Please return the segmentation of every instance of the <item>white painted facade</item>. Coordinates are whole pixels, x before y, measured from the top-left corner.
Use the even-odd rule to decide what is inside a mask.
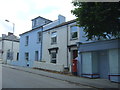
[[[18,37],[17,37],[13,35],[6,35],[4,34],[2,38],[4,38],[0,40],[0,52],[1,50],[0,54],[0,58],[2,61],[2,63],[13,64],[18,63],[19,51],[19,41]],[[12,60],[9,56],[12,51],[13,50],[13,57]],[[13,49],[12,48],[13,46]]]

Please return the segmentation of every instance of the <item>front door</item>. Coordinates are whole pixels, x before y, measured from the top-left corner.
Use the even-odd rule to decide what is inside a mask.
[[[108,79],[109,69],[108,55],[108,52],[106,51],[100,51],[98,54],[99,61],[98,65],[99,63],[99,70],[100,78],[103,78]]]

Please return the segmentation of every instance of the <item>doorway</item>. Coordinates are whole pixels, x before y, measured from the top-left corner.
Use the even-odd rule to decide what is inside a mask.
[[[76,58],[77,56],[78,58],[78,50],[73,50],[72,53],[72,60]]]

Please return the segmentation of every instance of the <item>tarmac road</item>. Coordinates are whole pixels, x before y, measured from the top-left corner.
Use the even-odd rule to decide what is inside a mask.
[[[81,85],[77,85],[73,83],[69,83],[69,82],[56,79],[43,76],[35,74],[22,71],[18,70],[5,67],[2,67],[2,88],[92,88],[90,87]]]

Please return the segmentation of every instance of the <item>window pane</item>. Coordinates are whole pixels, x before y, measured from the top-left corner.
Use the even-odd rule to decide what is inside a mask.
[[[38,61],[38,51],[35,51],[35,61]]]
[[[73,32],[75,33],[72,33],[72,38],[77,38],[77,32]]]
[[[51,37],[56,37],[57,35],[57,33],[56,32],[52,32]]]
[[[29,36],[26,36],[26,45],[28,45],[29,40]]]
[[[19,58],[19,53],[17,53],[17,61]]]
[[[52,53],[52,58],[56,58],[56,53]]]
[[[38,42],[40,42],[42,38],[42,32],[38,32]]]
[[[71,28],[71,32],[77,32],[77,26],[72,26]]]
[[[29,53],[25,53],[25,60],[27,60],[28,62],[29,58]]]
[[[57,42],[57,33],[56,32],[52,32],[51,37],[51,44],[53,44]]]
[[[77,27],[78,26],[72,26],[71,29],[71,38],[77,38],[78,37],[77,32],[78,32]]]
[[[52,52],[51,55],[51,63],[56,63],[56,52]]]

